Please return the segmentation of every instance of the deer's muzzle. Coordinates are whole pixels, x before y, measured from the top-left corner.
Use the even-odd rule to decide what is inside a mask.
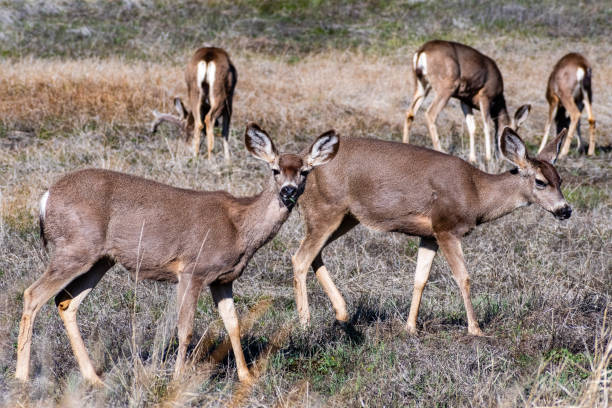
[[[572,213],[572,208],[568,205],[567,204],[562,207],[554,211],[554,214],[556,218],[560,220],[564,220],[570,218],[570,217]]]
[[[286,207],[290,210],[294,207],[297,202],[298,194],[298,188],[291,185],[287,185],[282,187],[279,194],[281,200]]]

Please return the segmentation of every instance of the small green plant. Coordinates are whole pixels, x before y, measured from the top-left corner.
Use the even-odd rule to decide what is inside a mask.
[[[595,185],[582,185],[575,187],[567,187],[563,189],[564,195],[569,204],[580,210],[587,210],[595,208],[600,205],[606,203],[610,204],[610,198],[605,189]]]

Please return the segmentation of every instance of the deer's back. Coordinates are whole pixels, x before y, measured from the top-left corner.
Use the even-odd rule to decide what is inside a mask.
[[[143,178],[105,170],[90,169],[67,174],[50,188],[44,223],[45,237],[60,250],[68,250],[91,257],[111,256],[129,270],[134,271],[138,268],[142,278],[172,280],[174,270],[195,260],[199,254],[202,258],[197,262],[209,264],[211,270],[236,256],[231,250],[219,251],[218,247],[233,249],[238,238],[225,206],[232,196],[224,192],[201,192],[177,188]]]
[[[427,67],[430,76],[435,76],[442,80],[453,79],[456,90],[453,96],[463,99],[470,99],[477,93],[482,90],[491,98],[503,93],[503,82],[501,74],[494,60],[471,47],[460,43],[437,40],[424,43],[418,52],[427,54]]]
[[[185,70],[185,78],[190,99],[195,99],[199,93],[201,84],[197,84],[197,70],[198,64],[202,61],[207,63],[214,62],[216,77],[215,81],[219,81],[225,85],[226,92],[230,92],[234,85],[236,80],[235,75],[235,69],[227,52],[221,48],[211,47],[204,47],[197,50],[191,58]],[[204,90],[212,91],[204,86]]]
[[[327,212],[349,211],[361,222],[375,229],[387,231],[400,231],[416,235],[429,235],[433,234],[432,225],[441,216],[462,210],[469,216],[469,202],[476,199],[476,188],[473,178],[474,171],[479,171],[459,158],[414,145],[363,138],[342,138],[337,156],[329,163],[313,171],[300,202],[305,209],[305,217],[314,219],[325,217]]]
[[[569,53],[562,57],[555,65],[549,77],[547,92],[547,98],[550,100],[551,95],[566,92],[572,93],[575,88],[579,78],[580,77],[589,79],[584,84],[590,84],[591,67],[587,59],[582,55],[578,53]],[[579,75],[578,70],[583,70]]]

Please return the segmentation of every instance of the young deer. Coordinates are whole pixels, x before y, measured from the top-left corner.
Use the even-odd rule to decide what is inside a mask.
[[[188,93],[188,108],[186,108],[181,99],[177,97],[173,102],[179,115],[163,114],[153,111],[155,118],[150,132],[155,133],[159,125],[164,121],[168,121],[182,127],[192,145],[193,154],[197,156],[199,152],[201,132],[204,128],[207,136],[208,159],[211,160],[211,153],[214,147],[214,129],[219,117],[222,117],[222,132],[225,160],[229,161],[230,155],[228,141],[229,131],[232,112],[232,100],[237,78],[237,72],[225,50],[218,48],[200,48],[194,54],[187,66],[185,73],[185,77]]]
[[[593,155],[595,147],[595,132],[596,122],[592,110],[592,89],[591,85],[592,69],[585,57],[577,53],[569,53],[560,59],[554,67],[548,81],[546,96],[549,106],[549,113],[546,124],[545,133],[540,146],[540,152],[546,145],[549,133],[554,116],[557,127],[557,132],[568,126],[567,112],[570,119],[568,135],[560,153],[560,157],[565,157],[568,153],[575,131],[578,135],[578,149],[585,145],[580,133],[580,117],[584,106],[586,106],[589,124],[589,138],[588,155]]]
[[[240,344],[240,333],[232,296],[232,282],[240,276],[253,254],[276,234],[304,189],[308,171],[333,159],[338,149],[338,138],[334,131],[325,132],[312,145],[307,154],[279,154],[269,136],[255,124],[250,124],[245,131],[245,146],[255,158],[265,161],[271,169],[268,188],[253,197],[235,197],[224,191],[205,192],[176,188],[138,177],[105,170],[93,169],[78,171],[65,176],[52,186],[42,199],[40,212],[41,234],[45,242],[52,244],[53,252],[45,273],[24,292],[24,307],[18,340],[16,378],[26,381],[28,377],[31,339],[35,315],[43,304],[53,295],[83,377],[94,384],[101,382],[89,358],[77,326],[76,316],[79,305],[112,265],[117,261],[138,278],[178,282],[177,294],[179,347],[175,368],[175,378],[180,374],[191,338],[195,310],[201,289],[208,284],[230,338],[234,352],[240,381],[248,381],[250,376]]]
[[[460,100],[463,113],[465,117],[470,139],[469,162],[476,162],[475,143],[475,135],[476,125],[472,109],[480,110],[484,129],[485,157],[488,162],[491,158],[491,149],[489,119],[493,119],[496,153],[500,131],[506,126],[511,126],[516,132],[529,112],[519,109],[515,114],[514,120],[510,120],[505,101],[502,76],[494,60],[484,55],[472,47],[454,42],[436,40],[424,43],[413,56],[413,83],[414,93],[411,104],[406,114],[403,135],[403,142],[408,144],[411,125],[424,99],[433,88],[435,96],[425,115],[429,132],[435,150],[442,151],[435,123],[438,115],[452,97]]]
[[[360,223],[379,231],[397,232],[420,237],[412,302],[406,329],[411,333],[416,333],[416,320],[423,289],[427,281],[434,256],[440,247],[448,262],[454,278],[460,289],[467,313],[469,334],[482,335],[470,299],[470,283],[461,248],[461,238],[476,226],[504,216],[519,207],[536,203],[560,219],[570,218],[571,210],[560,189],[561,180],[553,164],[565,136],[565,130],[535,158],[530,157],[522,140],[511,128],[505,127],[501,139],[501,153],[517,168],[501,174],[489,174],[481,171],[459,158],[432,150],[412,145],[365,138],[351,138],[350,142],[342,143],[334,161],[312,172],[307,187],[299,202],[306,229],[306,235],[293,259],[295,296],[300,320],[305,325],[310,321],[306,286],[306,276],[311,264],[319,281],[334,306],[337,321],[348,320],[345,302],[329,275],[322,258],[322,252],[325,247]]]

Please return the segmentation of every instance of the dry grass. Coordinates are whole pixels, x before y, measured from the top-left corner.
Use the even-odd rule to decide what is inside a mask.
[[[538,208],[524,209],[476,230],[464,243],[476,311],[488,338],[475,339],[465,335],[465,315],[459,293],[443,258],[436,258],[419,317],[422,330],[418,337],[405,336],[403,327],[409,308],[416,247],[414,239],[358,228],[325,250],[326,263],[348,303],[353,329],[335,327],[329,303],[313,278],[309,285],[313,324],[307,332],[298,328],[293,298],[290,256],[295,252],[303,233],[298,214],[293,214],[273,241],[258,252],[235,286],[237,308],[244,321],[243,347],[260,380],[251,388],[239,386],[222,325],[207,293],[202,294],[195,319],[195,368],[176,384],[170,381],[175,355],[174,287],[146,281],[136,287],[122,268],[113,268],[81,307],[80,327],[95,364],[103,371],[109,389],[93,390],[83,384],[58,315],[50,303],[39,313],[33,338],[32,383],[24,392],[14,385],[15,349],[23,290],[43,271],[46,260],[37,238],[36,218],[38,199],[44,190],[65,172],[84,167],[103,167],[141,175],[179,186],[203,189],[225,189],[241,195],[257,192],[268,173],[246,154],[241,142],[245,121],[258,121],[286,151],[300,149],[325,129],[334,128],[345,136],[366,136],[399,140],[404,110],[411,97],[408,66],[411,46],[384,49],[334,48],[306,52],[282,51],[281,31],[292,25],[279,18],[267,46],[265,36],[246,38],[239,23],[240,35],[226,42],[239,73],[230,143],[234,157],[233,165],[192,160],[176,129],[168,126],[155,136],[148,135],[151,109],[171,111],[171,97],[185,94],[181,62],[188,55],[190,30],[154,37],[163,21],[145,30],[150,4],[145,1],[133,3],[134,38],[113,48],[101,30],[75,44],[74,58],[41,58],[29,44],[46,43],[48,50],[67,56],[59,37],[23,39],[24,51],[0,62],[0,326],[5,336],[0,337],[0,405],[75,406],[348,406],[565,406],[605,406],[610,397],[611,347],[610,319],[606,312],[612,303],[610,151],[599,150],[595,158],[573,156],[559,165],[566,195],[577,212],[562,224]],[[543,83],[553,62],[569,50],[582,50],[594,65],[595,110],[600,147],[612,143],[612,48],[610,43],[579,37],[489,35],[470,42],[497,60],[506,81],[506,95],[511,107],[532,102],[532,114],[521,133],[534,148],[543,129],[546,112]],[[51,33],[59,30],[49,21],[78,13],[74,4],[58,3],[58,13],[19,6],[13,14],[0,12],[0,24],[6,24],[5,38],[13,38],[17,25],[7,21],[23,12],[29,17],[27,30]],[[466,135],[458,103],[450,103],[438,119],[443,146],[464,158],[467,153]],[[96,12],[107,7],[102,3],[80,4],[92,27],[104,23]],[[83,45],[89,42],[107,43],[110,56],[89,57]],[[415,122],[413,142],[430,145],[422,115]],[[359,16],[380,24],[369,3],[356,11]],[[364,42],[363,32],[349,32],[350,41]],[[143,56],[133,54],[136,43],[144,46]],[[279,10],[294,19],[299,10]],[[261,12],[255,5],[242,3],[238,6]],[[458,17],[467,18],[476,12],[467,10]],[[188,3],[184,15],[197,5]],[[160,61],[157,53],[172,55]],[[316,45],[317,36],[304,49]],[[350,7],[343,3],[334,12]],[[169,15],[168,19],[192,17]]]

